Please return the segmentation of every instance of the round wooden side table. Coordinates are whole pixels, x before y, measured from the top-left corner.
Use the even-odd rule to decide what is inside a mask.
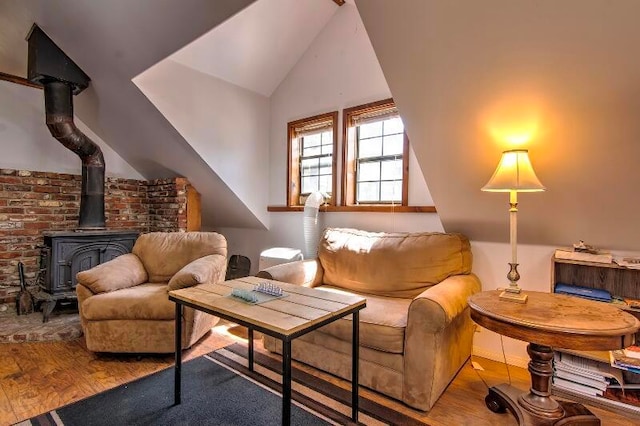
[[[485,400],[488,408],[495,412],[510,411],[521,425],[600,425],[600,420],[581,404],[554,400],[551,396],[551,388],[553,348],[580,350],[610,350],[621,349],[634,343],[634,336],[640,327],[640,320],[612,305],[564,295],[536,292],[527,292],[528,300],[525,304],[516,303],[499,299],[498,290],[478,293],[468,299],[472,318],[477,324],[502,335],[529,342],[527,351],[531,359],[528,366],[532,382],[530,391],[525,393],[505,383],[491,388]]]

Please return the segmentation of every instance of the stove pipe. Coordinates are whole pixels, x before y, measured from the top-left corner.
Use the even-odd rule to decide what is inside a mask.
[[[79,156],[82,161],[82,182],[78,230],[105,229],[104,185],[105,179],[105,162],[100,148],[77,128],[73,120],[73,103],[72,96],[78,94],[88,86],[90,79],[35,23],[27,36],[29,46],[28,59],[28,80],[44,85],[46,120],[46,124],[51,134],[67,148]]]
[[[51,134],[67,148],[79,156],[82,161],[82,181],[79,220],[78,228],[83,230],[92,229],[105,229],[104,187],[105,175],[105,162],[100,148],[77,128],[73,120],[73,106],[71,86],[61,81],[49,81],[44,83],[46,124]]]

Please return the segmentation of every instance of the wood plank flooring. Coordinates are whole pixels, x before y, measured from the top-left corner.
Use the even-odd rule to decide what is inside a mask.
[[[144,376],[173,365],[173,355],[151,355],[145,356],[96,354],[87,350],[82,339],[69,342],[42,342],[11,344],[0,344],[0,425],[12,424]],[[484,400],[487,389],[483,380],[490,386],[508,381],[504,364],[473,357],[486,370],[477,372],[468,362],[429,413],[412,410],[401,404],[364,390],[368,395],[435,426],[468,425],[488,426],[515,425],[515,420],[508,414],[494,414],[485,407]],[[228,332],[229,324],[223,323],[187,352],[183,359],[187,360],[225,346],[244,337],[242,331],[237,327]],[[589,407],[602,421],[603,425],[627,426],[638,425],[639,421],[611,412]],[[527,370],[510,366],[510,371],[513,385],[525,390],[529,387],[529,376]]]

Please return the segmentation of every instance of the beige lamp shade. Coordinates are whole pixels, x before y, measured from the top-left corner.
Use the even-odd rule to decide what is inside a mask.
[[[516,150],[510,150],[503,152],[500,162],[489,182],[480,190],[490,192],[509,192],[513,191],[520,192],[537,192],[544,191],[545,187],[541,184],[534,171],[526,150],[520,149]]]

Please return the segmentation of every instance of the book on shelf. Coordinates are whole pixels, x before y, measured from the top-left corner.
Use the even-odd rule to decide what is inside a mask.
[[[577,374],[573,372],[569,372],[561,369],[555,369],[553,377],[558,378],[566,380],[596,389],[603,391],[610,385],[603,377],[602,379],[594,378],[585,375]]]
[[[600,364],[596,361],[583,357],[575,355],[569,353],[556,351],[554,354],[554,358],[553,360],[554,366],[562,364],[568,365],[585,370],[592,370],[590,369],[595,368]]]
[[[611,253],[605,251],[599,250],[595,253],[580,251],[576,251],[572,248],[559,248],[555,250],[555,258],[560,259],[570,260],[591,262],[600,263],[605,263],[609,264],[613,262],[613,257]]]
[[[613,367],[632,372],[640,374],[640,359],[632,357],[626,356],[624,350],[614,350],[609,352],[610,354],[610,362]]]
[[[601,362],[562,352],[554,352],[553,373],[554,381],[556,378],[570,381],[583,386],[587,386],[599,391],[603,391],[612,385],[624,384],[623,374],[621,370],[616,370],[606,363]],[[564,385],[566,389],[569,385],[561,381],[560,386]]]
[[[567,284],[559,282],[555,284],[554,291],[555,293],[568,295],[580,297],[589,299],[594,300],[606,302],[611,302],[613,299],[611,295],[607,290],[580,286]]]
[[[568,380],[563,379],[556,376],[554,376],[552,380],[554,385],[560,388],[567,390],[573,391],[584,395],[595,396],[601,396],[604,394],[604,390],[598,389],[592,387]]]
[[[609,383],[613,378],[617,380],[616,376],[609,373],[610,366],[606,365],[607,370],[602,369],[602,371],[600,366],[591,369],[587,369],[576,367],[566,363],[560,362],[554,362],[554,372],[558,372],[560,374],[570,374],[576,377],[582,377],[602,383]]]
[[[609,371],[609,367],[605,365],[607,368],[603,368],[603,364],[597,361],[562,352],[554,352],[553,365],[554,369],[560,369],[585,375],[594,377],[595,378],[602,377]]]

